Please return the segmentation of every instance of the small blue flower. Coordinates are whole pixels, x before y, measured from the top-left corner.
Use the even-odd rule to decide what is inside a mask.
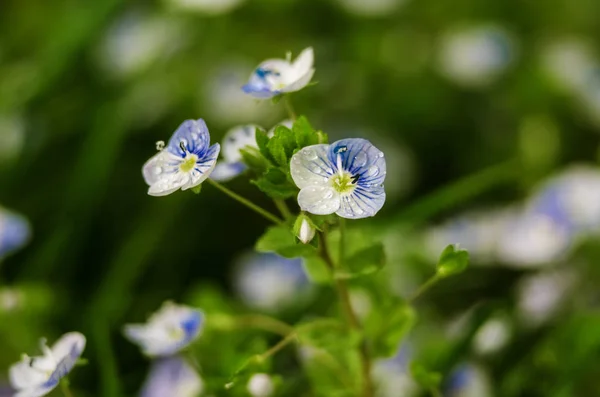
[[[180,125],[170,140],[167,147],[149,160],[143,167],[143,175],[146,182],[149,186],[148,194],[154,196],[162,196],[170,194],[179,189],[186,190],[197,186],[207,179],[215,167],[221,146],[217,143],[210,147],[210,134],[203,119],[197,120],[187,120]]]
[[[200,395],[203,389],[203,384],[202,380],[194,369],[182,358],[175,356],[156,360],[153,364],[147,379],[141,392],[141,397],[196,397]]]
[[[241,125],[230,130],[224,135],[222,146],[222,154],[223,160],[218,163],[211,175],[211,178],[217,181],[228,181],[244,172],[247,167],[242,160],[242,156],[240,150],[246,148],[257,148],[255,131],[258,127],[254,125]]]
[[[251,307],[269,311],[273,311],[286,308],[301,301],[309,296],[312,291],[312,286],[304,272],[301,259],[287,259],[274,254],[257,254],[253,253],[240,258],[235,274],[234,285],[243,302]]]
[[[135,343],[139,344],[144,354],[151,357],[163,357],[173,355],[186,347],[196,339],[200,334],[204,325],[204,314],[200,311],[186,306],[174,304],[170,302],[166,302],[158,312],[152,315],[146,324],[131,324],[125,326],[125,334],[128,339]]]
[[[21,361],[15,364],[10,368],[9,373],[10,381],[13,388],[17,391],[13,397],[40,397],[45,395],[52,391],[59,383],[72,369],[81,355],[85,347],[86,339],[84,335],[76,332],[72,332],[64,335],[49,349],[43,339],[42,341],[41,348],[44,355],[37,357],[31,357],[24,355]]]
[[[0,207],[0,258],[1,258],[14,251],[22,247],[28,240],[30,236],[30,228],[28,222],[22,217],[6,211]]]
[[[345,218],[356,219],[374,216],[383,206],[386,196],[383,184],[386,174],[386,164],[383,152],[378,149],[365,139],[344,139],[329,145],[324,144],[309,146],[302,149],[291,158],[291,174],[295,183],[301,190],[298,196],[298,202],[302,210],[319,215],[325,215],[333,213]]]
[[[281,94],[298,91],[308,85],[315,71],[313,67],[314,59],[313,48],[306,48],[293,63],[289,60],[273,59],[265,61],[258,66],[251,76],[248,83],[241,88],[244,92],[258,98],[267,99]]]
[[[462,364],[450,374],[449,378],[444,387],[444,397],[488,397],[492,395],[490,382],[486,373],[478,367],[470,364]]]

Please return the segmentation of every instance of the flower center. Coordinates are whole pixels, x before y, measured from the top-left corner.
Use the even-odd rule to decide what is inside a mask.
[[[330,180],[332,187],[340,194],[352,192],[356,187],[356,183],[358,179],[358,176],[353,176],[346,172],[339,172],[341,173],[334,174]]]
[[[181,171],[186,173],[191,171],[195,166],[198,159],[197,155],[192,154],[188,154],[184,159],[184,160],[180,165],[180,169]]]

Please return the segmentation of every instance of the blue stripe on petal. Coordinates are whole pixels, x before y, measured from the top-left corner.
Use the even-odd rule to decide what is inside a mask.
[[[385,202],[386,196],[383,186],[378,185],[368,189],[359,186],[349,195],[342,196],[341,205],[340,209],[336,213],[342,217],[352,219],[359,219],[374,216],[383,206]]]
[[[358,185],[371,184],[380,185],[384,182],[386,174],[386,165],[385,158],[382,152],[374,146],[368,140],[357,138],[350,138],[337,141],[331,144],[328,156],[331,163],[335,165],[337,171],[337,157],[340,155],[343,170],[348,172],[354,176],[359,176]]]
[[[199,333],[203,325],[204,321],[204,316],[202,312],[195,310],[191,310],[189,317],[182,321],[181,326],[185,334],[185,337],[183,343],[187,344],[195,338]]]
[[[186,120],[180,125],[171,138],[167,147],[168,151],[183,158],[187,155],[187,152],[195,154],[199,157],[204,157],[210,141],[210,135],[207,126],[203,119],[196,120]],[[183,151],[181,147],[182,142],[187,151]]]

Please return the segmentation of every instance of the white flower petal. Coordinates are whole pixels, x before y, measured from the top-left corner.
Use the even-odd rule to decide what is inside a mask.
[[[41,397],[46,395],[52,391],[56,386],[57,385],[52,385],[54,386],[39,386],[34,388],[24,389],[19,391],[12,396],[13,397]]]
[[[145,182],[150,186],[158,182],[163,178],[165,174],[172,174],[177,172],[182,159],[166,151],[161,151],[148,160],[143,166],[142,171]]]
[[[298,91],[300,90],[310,83],[315,71],[314,69],[310,69],[306,74],[302,75],[299,79],[292,83],[280,89],[281,92],[285,93]]]
[[[240,162],[242,158],[240,151],[248,146],[253,147],[257,147],[255,132],[258,126],[254,125],[241,125],[233,128],[227,131],[223,139],[222,148],[222,158],[228,163],[233,163]]]
[[[232,163],[219,162],[214,169],[210,175],[210,178],[216,181],[225,182],[230,180],[239,175],[247,168],[245,164],[240,162]]]
[[[293,63],[292,66],[297,74],[299,76],[303,76],[310,72],[313,68],[314,60],[314,52],[312,47],[308,47],[302,51]]]
[[[301,189],[310,186],[327,186],[329,178],[334,171],[328,158],[329,145],[321,144],[303,148],[292,156],[290,167],[292,177],[296,185]]]
[[[338,211],[336,212],[339,216],[350,219],[359,219],[373,216],[383,207],[386,198],[386,194],[383,187],[379,185],[368,190],[358,186],[351,194],[342,196],[341,199],[341,205]]]
[[[12,387],[19,390],[23,389],[30,388],[34,385],[41,384],[47,380],[47,376],[43,373],[34,369],[30,365],[30,358],[27,358],[11,366],[9,370],[9,379]]]
[[[80,356],[85,348],[86,344],[86,339],[84,335],[78,332],[71,332],[63,335],[52,347],[52,353],[54,357],[58,358],[62,358],[71,355],[74,351],[79,352]]]
[[[154,361],[152,367],[141,393],[141,397],[196,397],[203,391],[203,384],[202,380],[194,369],[183,359],[179,357],[173,357]]]
[[[316,186],[308,186],[303,188],[298,195],[298,203],[302,210],[309,212],[316,215],[327,215],[336,212],[340,207],[340,196],[331,186]]]
[[[189,178],[188,182],[181,187],[182,190],[186,190],[195,187],[199,185],[210,176],[215,167],[217,163],[217,159],[220,151],[220,144],[218,143],[211,146],[209,150],[205,155],[204,159],[199,159],[194,169],[189,172]]]
[[[152,196],[164,196],[172,193],[181,188],[188,185],[190,181],[190,174],[181,172],[175,172],[175,173],[163,176],[159,179],[160,180],[149,187],[148,194]]]

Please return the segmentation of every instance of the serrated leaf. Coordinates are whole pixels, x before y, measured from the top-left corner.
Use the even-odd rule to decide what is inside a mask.
[[[274,164],[274,160],[268,148],[268,144],[270,140],[270,138],[266,132],[260,128],[256,128],[255,133],[255,137],[257,146],[261,154],[268,160]]]
[[[359,251],[344,261],[346,269],[336,271],[335,278],[349,279],[369,275],[375,273],[383,268],[385,264],[385,251],[382,243],[375,243],[375,244]]]
[[[251,181],[254,184],[263,192],[272,198],[277,199],[286,199],[295,196],[298,192],[297,187],[292,183],[289,180],[286,173],[275,167],[271,167],[261,177]]]
[[[296,148],[296,140],[292,131],[283,125],[276,126],[275,135],[268,141],[267,147],[275,163],[276,164],[282,167],[289,168],[289,161]]]
[[[416,314],[411,306],[403,300],[399,298],[391,298],[371,313],[365,322],[365,333],[372,346],[371,345],[372,352],[375,357],[391,357],[396,354],[403,339],[414,325],[416,321]]]
[[[319,143],[319,136],[315,130],[311,126],[306,117],[300,116],[294,123],[292,129],[293,133],[294,133],[297,146],[298,149],[311,145],[315,145]]]
[[[469,259],[469,255],[466,250],[462,250],[456,245],[448,245],[443,251],[440,256],[437,267],[437,274],[441,277],[446,277],[461,273],[468,267]]]
[[[264,173],[267,169],[269,165],[268,161],[267,161],[257,149],[252,147],[248,147],[240,149],[240,153],[242,157],[243,162],[254,172],[259,175]]]
[[[410,371],[411,375],[416,382],[423,388],[427,390],[434,389],[438,389],[441,383],[442,379],[442,375],[436,372],[430,371],[421,364],[417,362],[412,362],[410,365]]]
[[[315,254],[316,248],[311,245],[299,243],[297,241],[291,230],[286,226],[274,226],[267,229],[267,230],[256,243],[255,249],[260,252],[274,252],[286,258],[293,258],[305,256],[310,256]]]

